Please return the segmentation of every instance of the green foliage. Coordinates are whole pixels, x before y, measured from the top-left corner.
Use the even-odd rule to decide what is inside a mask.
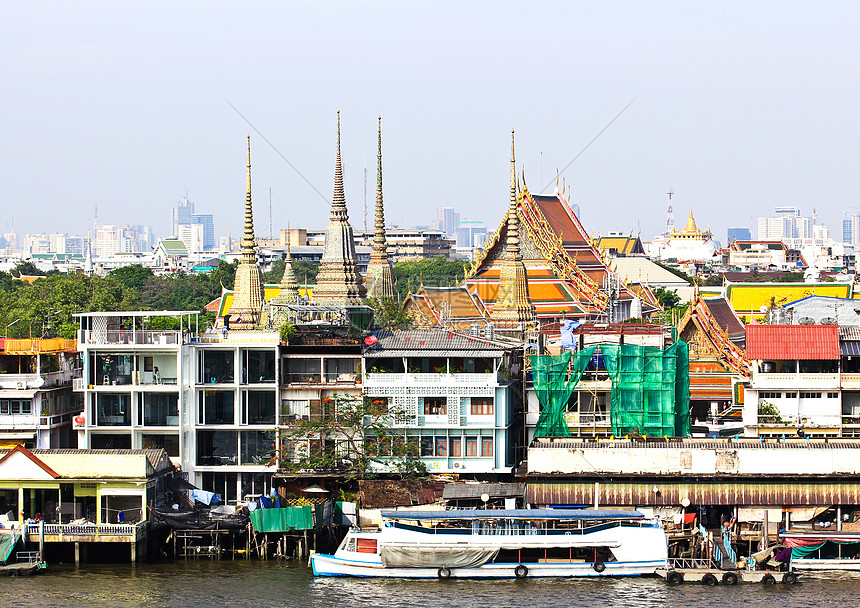
[[[464,278],[471,264],[466,260],[450,259],[441,256],[437,256],[429,260],[409,261],[399,262],[393,265],[393,273],[395,281],[395,287],[398,299],[402,301],[410,292],[414,292],[422,283],[426,286],[451,286],[458,285]]]
[[[280,332],[280,339],[282,342],[289,343],[292,338],[296,335],[297,331],[296,327],[292,323],[284,322],[280,327],[279,334]]]
[[[368,298],[367,305],[371,306],[374,310],[374,321],[375,325],[383,329],[392,329],[401,330],[411,328],[413,321],[413,316],[404,310],[397,300],[390,298]]]
[[[718,287],[723,285],[724,279],[723,275],[717,274],[712,274],[704,281],[703,286],[714,286]]]
[[[140,292],[143,288],[145,281],[154,276],[151,269],[138,265],[131,265],[118,268],[110,272],[108,276],[117,281],[124,286],[130,289],[134,289]]]
[[[305,260],[293,260],[292,267],[297,281],[301,284],[315,284],[320,265],[318,262],[313,262]]]
[[[773,404],[764,400],[760,400],[758,406],[758,417],[760,422],[779,423],[784,422],[778,408]]]
[[[654,287],[653,293],[664,310],[668,310],[677,306],[680,302],[680,298],[677,293],[677,290],[670,290],[660,287]]]
[[[348,395],[335,395],[322,400],[320,413],[311,412],[309,419],[287,424],[280,429],[281,451],[278,464],[281,471],[294,474],[308,471],[338,473],[349,479],[367,478],[373,474],[373,465],[383,465],[389,472],[412,478],[426,475],[426,465],[421,462],[416,450],[404,438],[402,429],[396,430],[392,425],[397,413],[377,399]],[[392,448],[389,454],[378,454],[378,448],[383,441]]]
[[[277,260],[273,262],[270,270],[262,274],[262,279],[265,284],[279,284],[282,278],[285,270],[285,260]]]

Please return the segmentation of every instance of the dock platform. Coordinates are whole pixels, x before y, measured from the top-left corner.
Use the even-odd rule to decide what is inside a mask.
[[[793,571],[785,572],[762,570],[721,570],[713,568],[683,568],[677,569],[661,568],[656,571],[657,575],[663,578],[671,585],[677,585],[685,583],[699,583],[711,586],[719,584],[728,585],[733,585],[741,583],[782,584],[794,584],[798,582],[799,573]]]

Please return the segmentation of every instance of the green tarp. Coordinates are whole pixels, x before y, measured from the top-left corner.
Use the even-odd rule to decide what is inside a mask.
[[[11,534],[6,534],[0,535],[0,563],[7,563],[21,535],[20,532],[14,532]]]
[[[575,387],[581,378],[597,347],[593,346],[576,353],[570,351],[554,356],[531,356],[534,386],[540,405],[540,414],[534,437],[566,437],[570,435],[565,416],[568,401]],[[570,364],[572,358],[573,362],[572,370]],[[567,376],[570,368],[570,377]]]
[[[312,529],[314,524],[313,510],[312,506],[257,509],[250,513],[251,522],[256,532],[283,532],[293,530],[301,530]]]
[[[616,436],[634,433],[651,436],[687,437],[690,432],[689,397],[689,356],[687,343],[679,341],[664,349],[628,344],[623,345],[603,344],[599,346],[604,366],[612,383],[610,409],[611,432]],[[593,346],[573,354],[569,351],[556,356],[532,356],[533,383],[541,408],[540,415],[534,437],[569,437],[570,433],[565,418],[567,404],[586,367],[594,356],[597,346]]]

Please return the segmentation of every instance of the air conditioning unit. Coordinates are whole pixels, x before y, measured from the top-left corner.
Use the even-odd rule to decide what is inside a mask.
[[[461,463],[459,462],[454,462],[453,465],[454,468],[459,468],[461,467]]]

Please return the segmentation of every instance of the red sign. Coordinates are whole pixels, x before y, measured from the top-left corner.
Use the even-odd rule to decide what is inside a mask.
[[[378,338],[373,335],[369,335],[365,337],[364,341],[365,345],[370,346],[374,345],[378,342]]]

